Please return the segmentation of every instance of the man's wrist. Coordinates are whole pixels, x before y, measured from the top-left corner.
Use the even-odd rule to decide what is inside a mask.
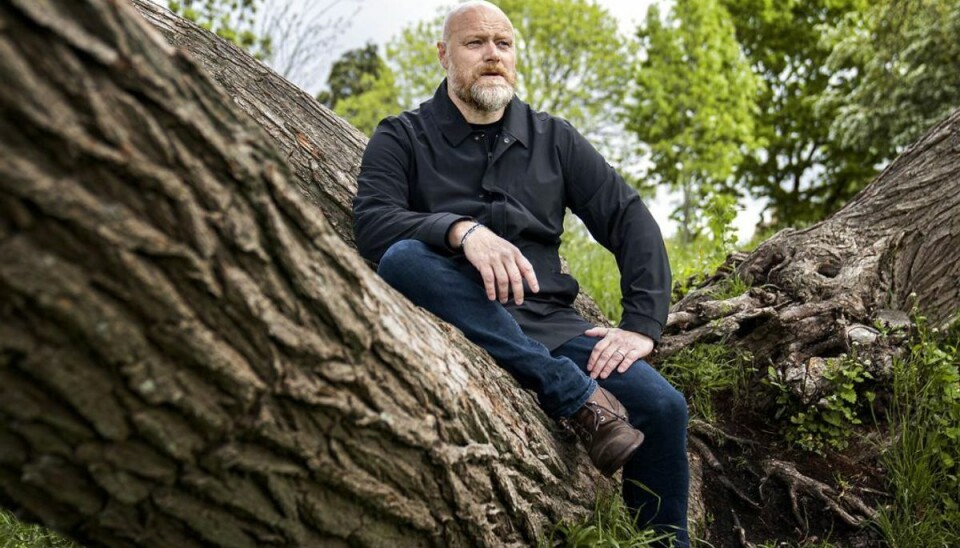
[[[464,233],[474,225],[477,223],[474,219],[464,218],[459,220],[458,220],[451,225],[447,233],[447,245],[452,250],[459,250],[459,245]]]
[[[477,222],[470,227],[463,233],[460,239],[459,244],[457,249],[462,251],[466,242],[468,238],[483,226],[481,223]]]

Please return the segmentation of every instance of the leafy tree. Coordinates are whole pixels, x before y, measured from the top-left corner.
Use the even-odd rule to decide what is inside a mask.
[[[347,51],[332,65],[327,84],[330,89],[319,94],[317,99],[329,107],[367,135],[371,135],[378,122],[386,116],[399,113],[402,109],[399,100],[399,93],[393,73],[379,55],[375,44],[369,43],[365,47]]]
[[[260,36],[254,30],[254,20],[257,12],[262,6],[264,0],[168,0],[168,7],[171,11],[188,19],[247,50],[259,59],[263,59],[271,54],[271,39],[267,36]]]
[[[884,0],[877,3],[861,17],[851,18],[836,32],[841,38],[830,62],[832,70],[853,63],[862,65],[862,75],[851,89],[838,91],[821,102],[825,108],[838,108],[838,114],[830,129],[840,142],[864,153],[889,160],[935,123],[943,118],[960,104],[960,2],[952,0]]]
[[[317,97],[318,101],[333,109],[341,99],[364,93],[373,87],[373,83],[380,75],[381,71],[385,68],[385,64],[379,55],[375,44],[369,42],[365,47],[348,50],[332,65],[327,80],[328,90],[322,91]]]
[[[757,144],[754,134],[755,99],[758,82],[740,51],[729,16],[717,0],[678,0],[664,19],[657,4],[650,7],[645,23],[637,31],[647,58],[639,63],[636,73],[635,104],[629,113],[626,126],[648,147],[653,166],[649,175],[656,182],[667,184],[682,194],[682,204],[675,213],[684,241],[691,241],[705,222],[701,211],[708,209],[703,202],[731,192],[729,181],[745,153]]]
[[[382,65],[376,77],[371,73],[363,74],[360,78],[357,87],[365,90],[360,93],[348,95],[338,100],[333,110],[370,137],[379,122],[387,116],[396,114],[403,110],[399,102],[399,95],[392,71],[386,65]]]
[[[764,83],[758,87],[756,137],[764,146],[745,156],[737,171],[738,182],[754,196],[767,199],[773,227],[780,227],[808,223],[822,218],[840,206],[872,178],[876,158],[830,139],[829,127],[838,110],[836,105],[817,105],[824,94],[848,90],[857,72],[855,66],[829,67],[826,61],[833,48],[831,41],[822,39],[826,30],[836,28],[844,18],[862,13],[869,3],[864,0],[720,0],[732,17],[738,42],[749,59],[753,71]]]

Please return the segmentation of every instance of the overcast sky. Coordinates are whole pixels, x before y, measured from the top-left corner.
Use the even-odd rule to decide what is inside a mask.
[[[457,0],[341,0],[337,8],[340,13],[349,13],[359,5],[360,11],[353,19],[353,24],[340,41],[339,47],[343,50],[359,47],[370,41],[382,45],[408,24],[434,16],[441,9],[454,5]],[[637,23],[643,19],[649,6],[654,0],[598,0],[597,3],[605,8],[620,21],[620,30],[625,33],[632,33]]]

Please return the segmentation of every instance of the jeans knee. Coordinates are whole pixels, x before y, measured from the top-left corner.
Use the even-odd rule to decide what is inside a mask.
[[[684,395],[675,389],[671,388],[663,392],[656,402],[655,415],[656,415],[655,424],[665,432],[670,432],[685,431],[688,421],[688,407]]]
[[[409,274],[410,269],[423,264],[423,258],[425,254],[431,253],[429,247],[421,241],[408,239],[399,241],[390,246],[381,258],[377,270],[378,274],[386,280],[391,283]]]

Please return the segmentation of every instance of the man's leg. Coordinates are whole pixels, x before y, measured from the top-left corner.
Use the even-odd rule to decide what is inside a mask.
[[[606,379],[598,380],[600,386],[610,391],[626,407],[631,424],[645,434],[645,441],[623,468],[623,494],[626,505],[638,512],[638,524],[650,524],[660,531],[677,533],[675,547],[689,547],[687,527],[687,508],[689,485],[689,472],[686,449],[687,409],[684,397],[647,363],[643,360],[635,362],[623,375],[615,372]],[[593,348],[601,339],[579,335],[553,351],[554,356],[567,356],[586,372],[586,365]]]
[[[462,330],[469,339],[483,348],[525,388],[533,390],[538,396],[540,404],[547,414],[554,418],[568,417],[583,406],[596,387],[596,383],[568,358],[552,356],[546,347],[523,334],[518,324],[499,302],[488,300],[478,271],[464,259],[450,257],[436,252],[429,246],[417,240],[405,240],[396,243],[387,250],[379,263],[378,272],[389,284],[402,293],[415,304],[424,308]]]

